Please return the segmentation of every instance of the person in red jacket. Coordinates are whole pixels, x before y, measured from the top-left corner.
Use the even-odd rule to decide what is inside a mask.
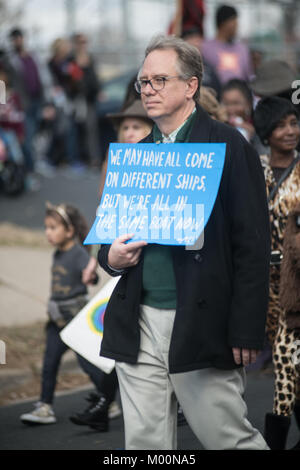
[[[5,104],[1,104],[0,109],[0,127],[6,130],[13,131],[18,139],[19,143],[22,143],[24,139],[24,114],[19,94],[13,89],[9,74],[5,68],[0,66],[0,81],[5,82],[6,96]]]

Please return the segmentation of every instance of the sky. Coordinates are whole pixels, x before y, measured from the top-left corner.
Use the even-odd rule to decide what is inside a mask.
[[[66,34],[66,11],[65,4],[67,0],[6,0],[11,6],[23,4],[24,14],[22,21],[27,28],[34,30],[42,44],[48,43],[57,37]],[[136,39],[150,38],[154,33],[166,31],[175,11],[176,5],[176,0],[128,0],[129,10],[129,28]],[[88,33],[103,25],[111,24],[116,30],[122,28],[122,12],[120,6],[124,0],[74,0],[77,6],[76,27]],[[268,14],[260,18],[257,0],[250,2],[240,0],[235,2],[240,14],[240,32],[242,36],[248,36],[254,29],[259,30],[263,19],[263,27],[276,27],[280,19],[280,8],[273,3],[267,7]],[[220,0],[207,0],[205,26],[207,37],[214,35],[214,24],[213,11]],[[265,0],[258,3],[263,4]]]
[[[11,7],[15,5],[22,5],[24,10],[21,26],[27,31],[27,40],[30,49],[37,51],[45,57],[49,53],[51,44],[56,37],[69,36],[72,32],[67,27],[66,0],[6,0]],[[132,54],[136,54],[136,45],[140,46],[142,52],[149,39],[158,33],[165,33],[174,15],[176,7],[176,0],[128,0],[128,28],[132,41],[131,46]],[[99,44],[96,40],[99,31],[109,25],[117,34],[107,41],[111,47],[115,45],[115,49],[124,47],[126,49],[125,41],[117,44],[116,37],[122,33],[124,27],[121,4],[126,0],[73,0],[77,3],[75,22],[75,29],[87,34],[91,42],[99,49]],[[241,37],[246,38],[250,35],[268,29],[278,30],[282,15],[281,9],[273,3],[268,5],[267,9],[268,15],[260,14],[256,1],[239,0],[235,2],[240,14],[239,31]],[[211,37],[215,34],[214,13],[216,6],[221,0],[206,0],[205,37]],[[263,3],[267,0],[260,0],[259,4]]]
[[[56,37],[68,34],[66,26],[67,22],[66,18],[65,0],[10,0],[11,6],[22,4],[24,9],[24,16],[22,19],[22,25],[29,29],[35,31],[35,41],[38,35],[40,44],[48,44],[53,41]],[[142,0],[129,0],[129,28],[135,38],[139,39],[152,36],[155,32],[165,32],[171,19],[175,10],[176,1],[169,0],[163,2]],[[122,28],[122,13],[120,7],[121,0],[76,0],[77,5],[76,24],[76,29],[88,33],[101,27],[101,25],[109,24],[118,29]]]

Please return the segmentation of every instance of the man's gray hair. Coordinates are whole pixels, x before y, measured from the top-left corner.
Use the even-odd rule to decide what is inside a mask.
[[[198,80],[198,86],[193,98],[198,103],[200,96],[200,90],[203,74],[203,64],[200,52],[195,46],[193,46],[182,39],[174,36],[168,36],[160,35],[153,38],[148,45],[145,52],[145,59],[153,50],[163,50],[172,49],[177,53],[178,59],[177,63],[178,69],[178,73],[182,79],[187,80],[195,76]]]

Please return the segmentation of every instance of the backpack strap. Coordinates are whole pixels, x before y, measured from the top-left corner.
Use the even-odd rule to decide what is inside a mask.
[[[282,174],[277,183],[274,187],[270,193],[268,198],[268,202],[269,202],[273,199],[282,183],[286,180],[291,173],[295,166],[300,160],[300,155],[298,154],[297,156],[292,162],[285,170]]]

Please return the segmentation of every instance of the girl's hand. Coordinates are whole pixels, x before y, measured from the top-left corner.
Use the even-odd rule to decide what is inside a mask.
[[[88,264],[84,270],[83,268],[82,275],[82,282],[85,284],[93,284],[98,277],[96,273],[97,261],[94,257],[91,257]]]

